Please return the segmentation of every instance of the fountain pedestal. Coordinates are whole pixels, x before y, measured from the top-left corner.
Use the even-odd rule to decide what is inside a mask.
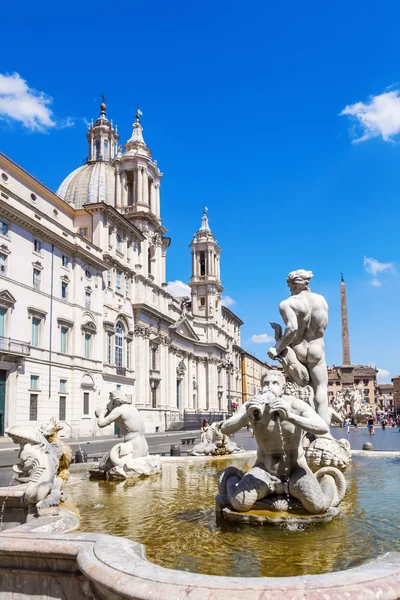
[[[230,521],[260,525],[285,525],[289,528],[300,525],[306,525],[318,523],[330,522],[334,517],[338,515],[340,511],[338,507],[330,507],[327,512],[320,514],[312,515],[303,510],[284,511],[280,511],[261,509],[253,509],[247,512],[238,512],[226,506],[221,513],[224,519]]]

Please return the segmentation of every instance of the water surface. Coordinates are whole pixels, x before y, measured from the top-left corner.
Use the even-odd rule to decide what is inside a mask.
[[[188,464],[170,463],[163,464],[163,473],[147,480],[117,483],[87,480],[84,473],[81,481],[69,488],[69,492],[80,510],[81,530],[123,536],[144,544],[149,561],[165,567],[215,575],[240,576],[288,576],[323,573],[350,568],[388,551],[400,551],[400,513],[398,509],[400,460],[391,458],[355,457],[346,474],[348,491],[341,505],[341,514],[330,523],[308,526],[302,530],[265,526],[240,525],[217,520],[214,507],[219,474],[231,463],[246,470],[253,465],[244,459],[226,459]]]

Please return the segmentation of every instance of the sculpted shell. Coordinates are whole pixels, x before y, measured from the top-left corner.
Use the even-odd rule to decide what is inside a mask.
[[[343,439],[339,441],[331,438],[317,438],[305,450],[305,454],[307,462],[312,471],[315,472],[322,467],[333,466],[343,472],[349,466],[351,459],[349,440]]]

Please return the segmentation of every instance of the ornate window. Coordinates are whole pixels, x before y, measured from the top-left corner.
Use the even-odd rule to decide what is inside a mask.
[[[3,337],[4,337],[5,333],[5,325],[6,315],[7,309],[0,307],[0,336]]]
[[[40,289],[41,271],[35,268],[33,270],[33,287],[38,290]]]
[[[90,354],[91,338],[92,337],[90,333],[85,333],[84,338],[84,354],[85,358],[90,358]]]
[[[84,392],[83,395],[83,414],[85,415],[89,415],[89,392]]]
[[[39,346],[39,332],[40,324],[41,320],[40,319],[36,317],[32,317],[32,338],[31,342],[32,346]]]
[[[38,395],[36,394],[30,394],[29,415],[29,420],[32,421],[37,421],[38,417]]]
[[[98,140],[97,139],[95,143],[96,153],[96,160],[100,160],[100,141]]]
[[[68,331],[69,331],[68,327],[62,326],[61,327],[60,348],[60,352],[63,353],[67,353],[68,345]]]
[[[120,251],[121,249],[121,243],[122,241],[121,236],[118,232],[116,235],[116,249]]]
[[[115,365],[118,367],[123,367],[124,343],[124,331],[121,323],[117,322],[115,330]]]
[[[5,221],[0,220],[0,234],[6,236],[7,236],[9,231],[9,227],[8,223],[4,222]]]
[[[157,349],[153,347],[152,349],[151,347],[151,368],[152,370],[156,370],[157,368]]]
[[[30,389],[34,390],[38,390],[39,388],[39,376],[35,375],[31,375],[30,378]]]
[[[60,396],[59,399],[59,420],[61,421],[65,421],[66,419],[66,396]]]
[[[85,308],[91,309],[91,290],[87,288],[86,287],[85,294]]]
[[[199,255],[200,265],[200,276],[205,276],[206,274],[206,264],[205,251],[200,251]]]
[[[117,269],[116,274],[116,292],[117,292],[121,293],[121,287],[122,271],[118,271]]]
[[[7,255],[0,253],[0,274],[5,276],[7,273]]]
[[[111,331],[107,331],[107,362],[108,364],[112,364],[112,355],[113,355],[112,351],[113,343],[112,345],[113,334]]]
[[[108,142],[106,139],[104,142],[104,160],[108,160],[109,158],[109,147]]]

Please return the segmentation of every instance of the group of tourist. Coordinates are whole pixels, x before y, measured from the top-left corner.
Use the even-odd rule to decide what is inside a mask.
[[[382,430],[385,430],[386,426],[391,427],[399,426],[398,432],[400,433],[400,415],[397,416],[396,419],[391,415],[389,417],[385,414],[379,414],[376,418],[372,417],[368,418],[367,423],[367,427],[370,435],[375,435],[375,425],[380,423]],[[357,421],[349,415],[347,415],[343,422],[343,426],[348,434],[350,433],[350,427],[352,424],[356,430],[358,426]]]

